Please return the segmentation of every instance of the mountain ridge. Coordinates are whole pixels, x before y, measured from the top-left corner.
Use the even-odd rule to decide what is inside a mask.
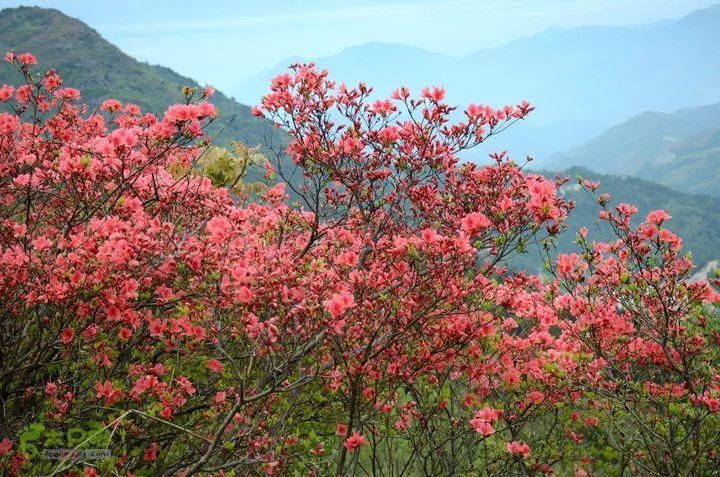
[[[685,108],[671,113],[646,111],[612,127],[578,147],[554,155],[542,162],[541,166],[552,169],[563,169],[573,166],[582,166],[602,174],[626,174],[652,181],[683,192],[716,195],[720,195],[717,185],[720,181],[720,103],[692,108]]]

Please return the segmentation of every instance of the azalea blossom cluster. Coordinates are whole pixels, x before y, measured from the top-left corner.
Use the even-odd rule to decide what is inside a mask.
[[[157,116],[110,98],[91,111],[54,70],[36,76],[32,54],[5,56],[25,77],[23,86],[0,86],[0,332],[0,392],[4,401],[0,464],[8,474],[59,473],[94,475],[193,475],[262,474],[345,475],[388,474],[453,475],[482,472],[506,475],[550,474],[568,470],[582,476],[600,467],[626,472],[687,473],[715,465],[720,391],[715,287],[708,282],[687,282],[692,262],[681,254],[681,240],[664,227],[670,216],[656,210],[637,229],[632,227],[633,206],[623,204],[612,210],[600,195],[601,216],[619,237],[615,243],[595,243],[581,230],[578,253],[549,257],[546,277],[508,270],[509,261],[536,240],[550,250],[572,208],[557,192],[564,180],[529,174],[502,152],[484,166],[459,162],[459,154],[525,117],[534,109],[527,103],[499,108],[471,104],[458,121],[441,88],[426,88],[416,98],[404,87],[387,99],[373,99],[370,87],[337,85],[311,65],[297,65],[273,81],[270,92],[254,110],[287,133],[288,143],[268,172],[288,180],[265,188],[256,198],[218,186],[193,170],[207,150],[206,126],[218,115],[209,100],[213,89],[182,91],[186,101]],[[111,460],[49,463],[35,459],[20,436],[37,421],[49,429],[65,430],[83,422],[110,431]]]

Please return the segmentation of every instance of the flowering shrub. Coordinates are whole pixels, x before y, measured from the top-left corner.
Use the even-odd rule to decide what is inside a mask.
[[[110,99],[98,112],[90,112],[54,71],[35,77],[32,54],[5,56],[22,73],[27,84],[0,88],[6,112],[0,113],[0,388],[3,417],[0,463],[8,474],[69,473],[92,475],[379,474],[417,475],[587,473],[599,465],[615,473],[697,473],[716,464],[719,400],[717,294],[708,283],[686,283],[691,262],[680,254],[680,240],[663,227],[668,216],[655,212],[638,228],[630,227],[631,205],[609,210],[605,196],[597,196],[619,239],[615,244],[594,244],[581,233],[579,253],[548,261],[549,279],[507,271],[506,261],[536,239],[550,248],[572,207],[556,191],[563,182],[525,173],[502,153],[486,166],[459,163],[458,155],[532,112],[528,103],[498,109],[471,104],[456,123],[441,88],[425,89],[417,99],[401,88],[388,100],[370,101],[370,88],[337,86],[310,65],[274,79],[270,92],[255,110],[285,130],[291,139],[287,152],[295,167],[281,161],[266,171],[292,180],[262,189],[237,187],[237,177],[254,154],[240,147],[241,160],[209,146],[203,128],[217,116],[207,91],[184,90],[185,101],[159,117]],[[88,425],[107,437],[110,459],[45,461],[27,450],[53,444],[37,440],[39,426],[59,432]],[[91,436],[73,445],[86,448]]]
[[[582,403],[573,418],[585,428],[595,466],[614,469],[621,475],[626,471],[650,475],[707,475],[720,464],[717,452],[720,427],[719,403],[720,391],[720,333],[717,306],[720,296],[708,282],[689,282],[692,263],[689,257],[681,255],[681,239],[664,227],[669,215],[661,210],[652,211],[638,227],[631,227],[631,218],[638,210],[628,203],[610,209],[607,196],[594,194],[595,184],[585,183],[601,206],[600,217],[609,223],[618,239],[612,243],[589,242],[584,229],[577,236],[582,255],[559,255],[555,268],[554,301],[564,331],[588,359],[588,374],[584,377]],[[578,433],[572,436],[583,444],[583,436]]]

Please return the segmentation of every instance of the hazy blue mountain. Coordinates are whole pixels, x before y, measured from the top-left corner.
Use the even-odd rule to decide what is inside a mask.
[[[530,154],[542,157],[582,143],[611,125],[644,110],[667,111],[720,101],[720,56],[716,52],[720,39],[720,5],[695,12],[681,19],[640,26],[584,27],[568,29],[553,29],[491,49],[482,49],[460,58],[430,52],[417,48],[391,44],[372,43],[346,49],[336,55],[313,59],[316,64],[329,70],[332,78],[349,83],[365,82],[376,87],[377,94],[387,96],[398,86],[405,85],[415,90],[426,85],[445,85],[449,100],[461,105],[473,102],[501,105],[527,99],[536,104],[537,110],[516,132],[503,138],[502,143],[515,157]],[[245,102],[254,103],[266,92],[271,78],[284,70],[291,61],[286,61],[239,85],[233,93]]]
[[[684,109],[671,113],[645,112],[613,127],[579,147],[555,155],[542,163],[545,168],[562,169],[572,166],[583,166],[599,173],[632,175],[657,182],[684,192],[720,195],[720,104]]]
[[[442,79],[447,78],[447,72],[455,67],[458,59],[448,56],[431,52],[415,47],[379,42],[372,42],[344,49],[337,55],[321,58],[289,58],[241,83],[233,93],[244,102],[255,103],[269,91],[270,82],[275,75],[286,71],[290,64],[300,62],[315,62],[319,68],[328,68],[331,79],[353,84],[363,81],[374,87],[379,95],[388,96],[399,86],[418,87],[442,83]]]

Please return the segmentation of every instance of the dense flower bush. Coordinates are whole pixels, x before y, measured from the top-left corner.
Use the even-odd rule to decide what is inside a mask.
[[[691,261],[681,254],[681,240],[664,227],[669,216],[658,210],[634,228],[632,205],[609,206],[609,198],[597,194],[601,215],[616,230],[617,242],[596,244],[581,230],[576,254],[552,257],[553,240],[573,207],[557,193],[562,181],[526,173],[503,153],[485,167],[459,162],[458,155],[532,112],[528,103],[497,109],[471,104],[459,122],[440,88],[424,89],[417,98],[401,87],[389,100],[370,100],[370,88],[337,86],[310,65],[298,65],[272,82],[271,91],[253,112],[274,122],[290,135],[289,158],[267,166],[268,181],[276,174],[289,180],[264,188],[239,188],[227,172],[238,170],[228,153],[209,148],[203,130],[217,115],[208,100],[213,90],[184,89],[185,101],[159,117],[110,99],[97,111],[87,111],[77,90],[64,86],[56,71],[33,75],[33,55],[9,53],[5,58],[23,73],[25,85],[0,87],[0,270],[0,392],[1,404],[0,465],[8,474],[165,475],[306,475],[462,475],[599,474],[700,475],[718,467],[720,401],[718,295],[709,282],[688,283]],[[548,254],[546,277],[508,271],[508,259],[539,242]],[[47,448],[109,448],[111,458],[43,460]],[[583,183],[595,195],[596,184]]]

